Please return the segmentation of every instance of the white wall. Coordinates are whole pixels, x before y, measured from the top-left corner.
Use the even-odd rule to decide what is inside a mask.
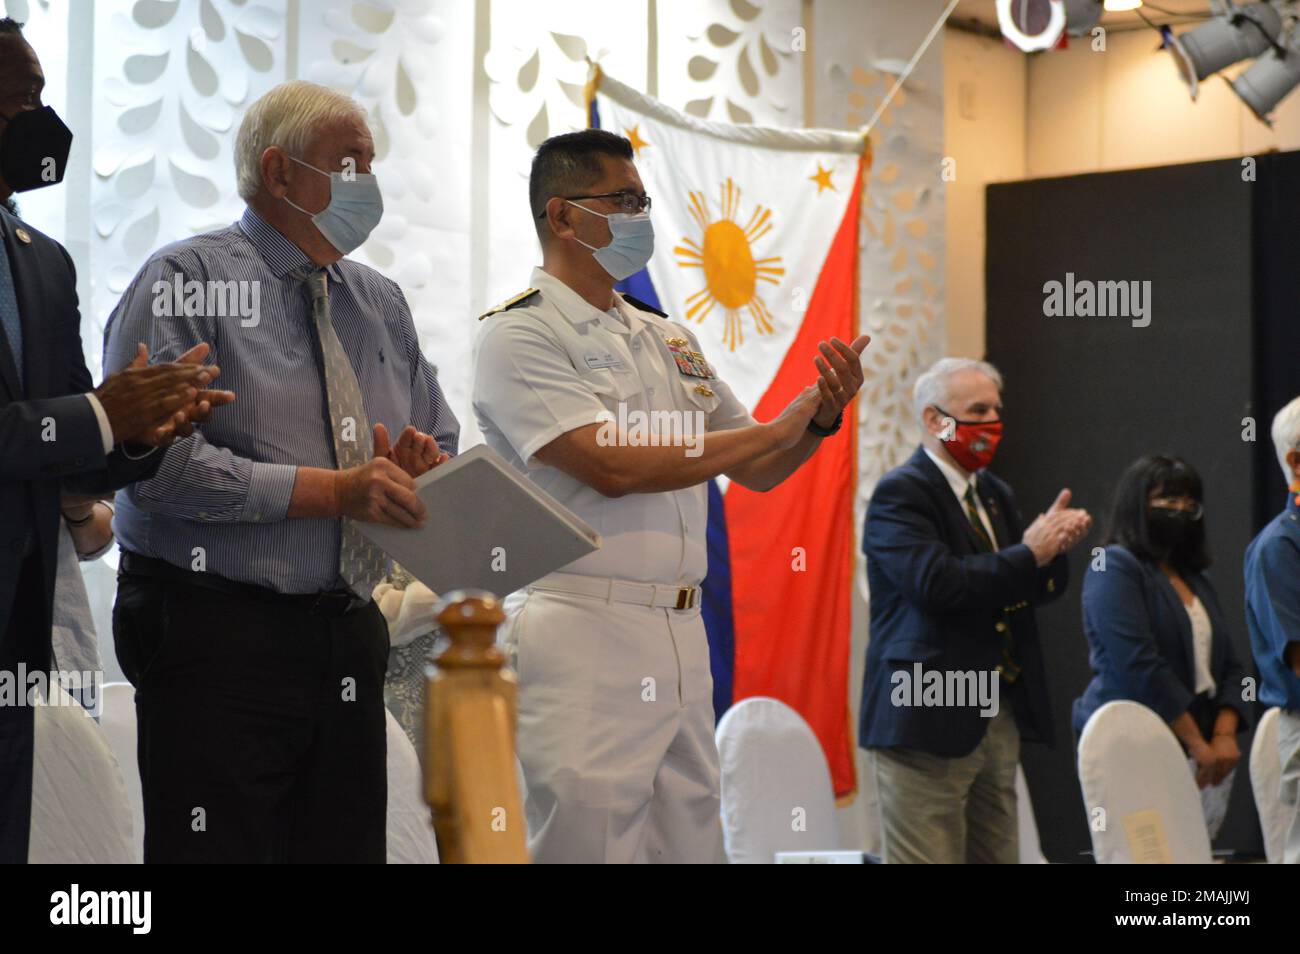
[[[1203,81],[1195,103],[1178,76],[1169,53],[1157,49],[1159,39],[1153,31],[1145,30],[1108,35],[1104,51],[1094,50],[1091,43],[1075,40],[1069,49],[1028,58],[1028,99],[1026,111],[1026,177],[1044,177],[1145,166],[1153,166],[1248,155],[1269,149],[1300,149],[1300,96],[1293,94],[1280,105],[1273,130],[1258,120],[1220,76]]]
[[[951,160],[954,178],[947,183],[946,267],[947,307],[947,354],[982,358],[985,349],[984,316],[985,187],[991,182],[1014,180],[1025,177],[1027,57],[1000,41],[948,29],[944,39],[944,154]]]

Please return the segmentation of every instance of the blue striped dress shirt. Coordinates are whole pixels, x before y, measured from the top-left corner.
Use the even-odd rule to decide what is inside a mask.
[[[217,409],[195,434],[170,446],[155,476],[118,492],[114,529],[123,548],[186,569],[202,569],[230,579],[297,594],[338,588],[339,520],[286,517],[298,466],[335,469],[333,443],[309,295],[304,284],[289,273],[311,262],[300,249],[248,208],[238,224],[163,247],[146,262],[112,312],[105,332],[104,375],[120,370],[133,359],[137,342],[147,343],[153,361],[169,361],[200,342],[207,342],[222,375],[214,386],[236,392],[236,402]],[[370,423],[384,423],[393,439],[408,423],[433,436],[443,451],[456,454],[459,424],[444,399],[433,368],[420,351],[409,307],[398,285],[366,265],[344,259],[327,268],[332,323],[356,373]]]

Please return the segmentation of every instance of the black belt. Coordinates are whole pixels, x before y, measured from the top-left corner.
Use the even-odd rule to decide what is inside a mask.
[[[162,560],[146,557],[123,549],[119,563],[119,576],[126,574],[192,585],[243,598],[273,603],[298,609],[318,616],[339,617],[368,605],[372,600],[363,600],[347,589],[334,590],[305,594],[284,594],[262,586],[230,580],[212,573],[188,571]]]

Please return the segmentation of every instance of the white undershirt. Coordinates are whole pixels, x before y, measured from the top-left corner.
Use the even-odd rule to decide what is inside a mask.
[[[1211,672],[1210,660],[1211,654],[1212,626],[1206,610],[1198,597],[1194,597],[1191,604],[1184,604],[1190,619],[1192,631],[1194,666],[1194,690],[1196,695],[1213,694],[1217,688]]]

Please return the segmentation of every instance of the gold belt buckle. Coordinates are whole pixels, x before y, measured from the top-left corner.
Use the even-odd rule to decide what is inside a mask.
[[[690,609],[694,607],[696,588],[692,587],[679,587],[675,609],[680,610]]]

